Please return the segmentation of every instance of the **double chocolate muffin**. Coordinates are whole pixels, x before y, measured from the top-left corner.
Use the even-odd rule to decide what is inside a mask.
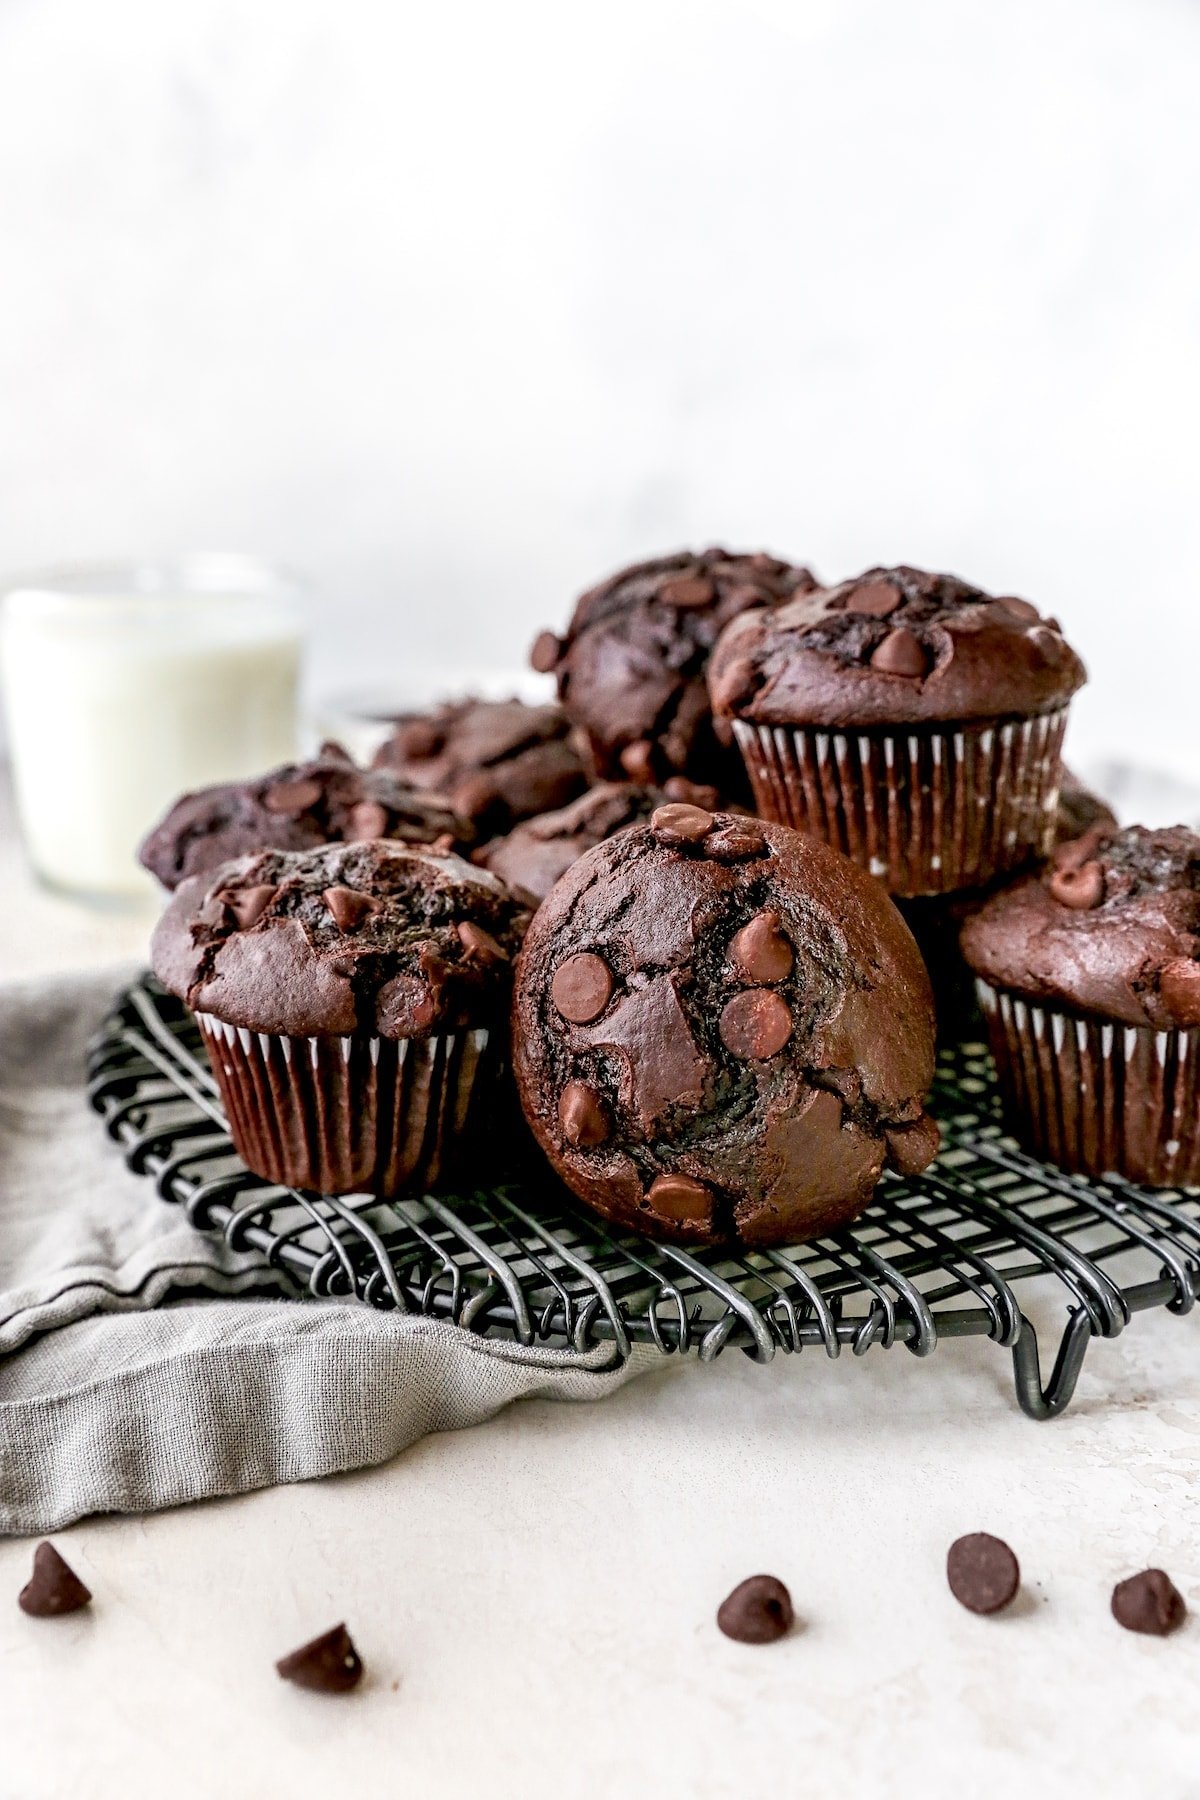
[[[445,842],[462,847],[474,841],[474,829],[439,796],[423,792],[388,771],[361,770],[339,745],[326,744],[317,759],[282,766],[251,780],[211,787],[181,796],[143,841],[138,860],[170,891],[186,878],[258,849],[300,851],[331,843],[390,838],[419,843]]]
[[[1058,848],[1049,867],[1002,890],[964,926],[962,952],[977,977],[1011,1130],[1033,1153],[1072,1171],[1101,1175],[1111,1171],[1151,1186],[1200,1185],[1200,836],[1182,826],[1161,830],[1100,826]]]
[[[361,1191],[389,1195],[435,1183],[469,1150],[469,1125],[500,1061],[514,956],[528,916],[499,880],[452,855],[376,841],[296,853],[264,851],[183,881],[153,935],[152,960],[156,976],[196,1013],[220,1088],[237,1149],[251,1170],[280,1184],[335,1193]]]
[[[933,1071],[933,1016],[928,980],[913,938],[879,885],[819,842],[756,819],[674,803],[586,852],[562,878],[534,917],[518,961],[514,1017],[514,1066],[527,1121],[552,1164],[580,1198],[616,1224],[682,1242],[776,1244],[813,1237],[848,1221],[868,1203],[886,1161],[905,1174],[923,1169],[938,1149],[938,1131],[922,1105]]]
[[[682,552],[631,565],[582,595],[564,637],[543,631],[532,648],[533,668],[556,676],[560,701],[585,744],[594,778],[661,785],[673,773],[716,788],[727,797],[742,797],[746,781],[736,756],[714,736],[705,676],[707,660],[722,629],[744,610],[773,607],[816,586],[812,573],[763,553],[740,555],[713,548],[697,554]]]
[[[446,795],[454,810],[469,821],[479,839],[506,832],[518,821],[566,805],[587,783],[582,761],[571,740],[569,721],[555,705],[529,706],[517,700],[496,702],[470,698],[446,703],[428,713],[406,715],[395,720],[395,729],[374,757],[374,768],[390,770],[416,788]]]
[[[709,684],[716,717],[731,729],[745,758],[759,813],[818,835],[879,877],[893,893],[912,896],[979,887],[1051,849],[1058,803],[1060,754],[1068,703],[1087,675],[1056,624],[1023,599],[993,597],[955,577],[901,567],[871,570],[853,580],[740,616],[724,631],[710,662]]]

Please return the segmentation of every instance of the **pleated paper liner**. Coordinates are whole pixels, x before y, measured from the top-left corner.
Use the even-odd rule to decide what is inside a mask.
[[[977,989],[997,1067],[1007,1124],[1020,1143],[1033,1154],[1068,1171],[1094,1175],[1114,1173],[1137,1184],[1154,1187],[1200,1187],[1200,1030],[1160,1030],[1103,1022],[1037,1004],[979,981]]]
[[[252,1172],[281,1185],[332,1193],[370,1193],[382,1197],[431,1188],[451,1174],[466,1145],[467,1127],[485,1098],[494,1060],[487,1029],[477,1029],[423,1039],[394,1040],[378,1037],[286,1037],[252,1032],[200,1013],[198,1021],[239,1154]]]
[[[757,810],[764,816],[819,837],[882,880],[892,893],[913,897],[981,886],[1049,851],[1054,840],[1066,708],[1030,719],[909,731],[840,732],[734,723],[735,735],[753,787]]]

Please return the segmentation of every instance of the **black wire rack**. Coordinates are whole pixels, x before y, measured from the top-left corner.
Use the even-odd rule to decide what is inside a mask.
[[[981,1043],[963,1042],[942,1053],[934,1098],[945,1146],[933,1167],[914,1179],[886,1175],[869,1210],[849,1228],[787,1251],[687,1250],[609,1231],[551,1177],[514,1179],[481,1191],[380,1202],[369,1197],[337,1198],[270,1185],[248,1172],[233,1151],[218,1094],[190,1014],[147,975],[121,994],[90,1050],[89,1096],[132,1170],[151,1178],[160,1198],[182,1207],[195,1227],[261,1258],[264,1276],[314,1296],[355,1296],[370,1305],[443,1318],[480,1334],[585,1350],[607,1340],[623,1359],[637,1342],[707,1361],[734,1346],[761,1363],[811,1346],[831,1357],[899,1344],[923,1358],[944,1338],[984,1336],[1011,1351],[1018,1402],[1036,1420],[1055,1416],[1069,1404],[1090,1340],[1118,1336],[1136,1312],[1158,1307],[1186,1314],[1200,1291],[1200,1192],[1146,1192],[1112,1178],[1098,1183],[1033,1162],[1004,1134],[990,1058]],[[1042,1278],[1066,1308],[1049,1379],[1043,1382],[1038,1339],[1015,1290]]]

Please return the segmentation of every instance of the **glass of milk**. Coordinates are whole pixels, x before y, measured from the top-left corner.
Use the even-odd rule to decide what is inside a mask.
[[[9,586],[0,605],[0,675],[18,813],[32,868],[48,887],[96,900],[133,901],[151,894],[154,884],[135,862],[138,842],[179,794],[206,784],[247,777],[296,755],[297,697],[302,635],[296,583],[249,557],[199,556],[170,564],[77,567]]]

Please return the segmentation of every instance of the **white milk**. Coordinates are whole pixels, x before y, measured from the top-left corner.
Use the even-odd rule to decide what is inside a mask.
[[[209,783],[248,776],[295,756],[301,633],[285,585],[242,559],[212,558],[164,571],[88,572],[9,591],[0,614],[0,664],[18,809],[31,862],[40,877],[55,887],[97,896],[135,897],[149,893],[153,885],[134,860],[139,840],[180,793]]]

